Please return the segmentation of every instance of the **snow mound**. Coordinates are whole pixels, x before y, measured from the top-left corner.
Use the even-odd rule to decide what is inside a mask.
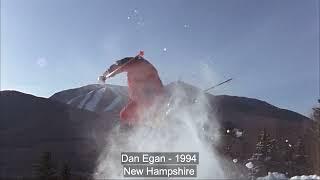
[[[258,177],[257,180],[278,180],[283,179],[288,180],[289,178],[284,175],[284,174],[276,172],[269,172],[267,176],[263,177]],[[314,175],[303,175],[301,176],[295,176],[290,178],[290,180],[320,180],[320,176]]]
[[[301,176],[295,176],[290,178],[290,180],[320,180],[320,176],[314,175],[303,175]]]
[[[284,179],[288,179],[284,174],[276,172],[269,172],[267,176],[263,177],[258,177],[257,180],[277,180]]]

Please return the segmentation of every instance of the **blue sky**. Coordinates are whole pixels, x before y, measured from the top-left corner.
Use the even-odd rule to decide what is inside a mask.
[[[313,0],[271,0],[267,1],[247,0],[191,0],[161,0],[156,1],[142,0],[137,1],[127,0],[1,0],[1,90],[13,89],[39,96],[48,97],[55,92],[94,83],[99,75],[115,60],[128,56],[133,56],[141,49],[145,51],[145,57],[157,67],[163,81],[166,84],[179,79],[204,89],[227,78],[232,77],[234,81],[211,92],[213,94],[224,94],[257,98],[268,102],[279,107],[296,111],[307,115],[319,96],[319,1]],[[122,85],[126,84],[125,74],[110,79],[109,83]]]

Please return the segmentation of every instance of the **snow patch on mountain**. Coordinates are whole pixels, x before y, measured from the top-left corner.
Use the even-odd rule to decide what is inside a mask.
[[[104,109],[104,111],[110,111],[114,109],[122,100],[122,97],[121,96],[117,96],[111,103],[111,104]]]
[[[93,94],[94,94],[95,90],[90,91],[87,95],[86,93],[86,95],[79,105],[78,104],[78,108],[84,108],[85,104],[90,98]]]
[[[98,89],[100,90],[96,90],[94,94],[93,93],[91,100],[86,103],[84,108],[91,111],[94,111],[96,107],[100,101],[103,96],[106,89],[106,87],[102,88]]]
[[[110,90],[114,92],[116,94],[120,96],[128,97],[128,92],[126,87],[120,87],[122,86],[118,87],[114,86],[109,86],[107,87],[111,89]]]
[[[82,98],[84,95],[80,95],[78,96],[77,96],[73,98],[68,101],[67,100],[67,104],[72,104],[73,103],[78,99]]]
[[[116,93],[116,98],[114,98],[114,99],[104,110],[104,111],[108,111],[112,110],[118,105],[120,104],[123,99],[123,96],[125,96],[123,93],[125,92],[121,92],[120,93],[119,88],[115,88],[111,86],[109,88],[115,95]]]

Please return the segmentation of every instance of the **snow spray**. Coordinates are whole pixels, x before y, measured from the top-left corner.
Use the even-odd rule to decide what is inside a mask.
[[[121,152],[199,152],[199,164],[197,168],[197,178],[225,178],[225,175],[220,164],[220,158],[215,152],[212,147],[212,143],[218,143],[219,139],[218,132],[219,126],[216,120],[212,120],[209,115],[210,105],[204,94],[199,91],[195,96],[193,92],[192,103],[186,101],[190,100],[190,95],[187,90],[179,86],[176,86],[170,90],[170,97],[166,103],[158,104],[148,109],[148,112],[143,114],[145,124],[151,123],[151,126],[145,125],[138,126],[128,131],[124,131],[118,126],[114,127],[107,138],[107,144],[97,163],[94,178],[100,179],[101,178],[124,178],[123,173],[123,169],[120,156]],[[211,139],[210,144],[202,137],[207,136],[206,132],[214,132],[210,135]],[[205,132],[203,128],[209,129]],[[156,112],[156,117],[154,112]]]

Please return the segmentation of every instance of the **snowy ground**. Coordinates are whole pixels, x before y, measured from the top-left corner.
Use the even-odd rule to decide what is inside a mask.
[[[299,180],[320,180],[320,176],[314,175],[308,175],[296,176],[289,178],[284,175],[284,174],[276,172],[269,172],[267,176],[263,177],[260,177],[256,179],[259,180],[275,180],[282,179]]]

